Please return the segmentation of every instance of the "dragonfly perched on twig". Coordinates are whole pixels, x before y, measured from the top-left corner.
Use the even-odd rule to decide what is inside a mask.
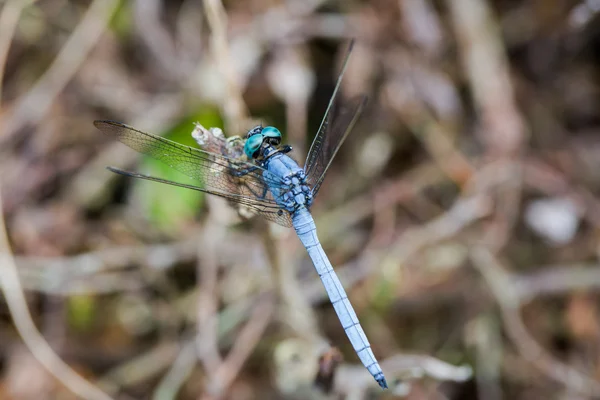
[[[345,57],[339,77],[317,134],[311,146],[303,169],[287,154],[292,150],[290,146],[281,144],[282,136],[278,129],[271,126],[257,126],[249,131],[242,149],[249,161],[244,161],[242,157],[233,157],[229,151],[216,152],[214,146],[205,150],[189,147],[164,138],[140,131],[121,123],[110,121],[95,121],[94,126],[137,151],[155,158],[183,173],[202,182],[203,187],[175,182],[109,167],[111,171],[123,175],[197,190],[225,198],[232,202],[242,205],[270,220],[286,227],[294,227],[299,238],[305,247],[324,285],[330,300],[352,345],[361,361],[382,388],[387,388],[387,382],[344,289],[318,239],[314,221],[309,211],[335,155],[355,124],[365,105],[366,97],[360,97],[334,113],[343,76],[349,61],[353,43],[351,42]],[[220,150],[242,150],[241,142],[235,147]]]

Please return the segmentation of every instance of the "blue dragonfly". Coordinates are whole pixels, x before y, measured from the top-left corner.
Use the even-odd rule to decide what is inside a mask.
[[[344,289],[318,239],[314,221],[309,211],[335,155],[355,124],[365,105],[366,97],[361,97],[351,102],[332,118],[341,83],[352,49],[352,41],[345,57],[335,88],[316,136],[310,148],[303,169],[287,154],[292,150],[291,146],[283,145],[281,132],[273,126],[257,126],[248,131],[243,150],[249,161],[245,161],[242,157],[232,157],[225,151],[220,154],[186,146],[161,137],[140,131],[121,123],[110,121],[93,121],[97,128],[135,150],[159,160],[190,177],[199,180],[204,185],[198,186],[175,182],[109,167],[110,171],[123,175],[192,189],[215,195],[246,207],[269,220],[287,227],[293,227],[308,253],[347,335],[360,360],[382,388],[387,388],[387,383],[381,368],[372,351],[370,344]]]

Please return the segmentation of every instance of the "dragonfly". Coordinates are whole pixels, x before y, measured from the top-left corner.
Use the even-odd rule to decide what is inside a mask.
[[[155,177],[108,167],[110,171],[126,176],[187,188],[219,196],[259,214],[268,220],[287,227],[293,227],[312,261],[345,332],[362,363],[383,389],[388,387],[384,374],[371,348],[370,344],[344,289],[317,237],[316,226],[310,211],[311,206],[337,153],[357,121],[365,106],[366,97],[362,96],[350,101],[343,107],[338,107],[337,99],[353,46],[353,40],[349,45],[333,92],[319,128],[310,148],[303,169],[288,155],[292,150],[291,146],[283,144],[281,132],[274,126],[257,126],[248,131],[243,146],[245,156],[237,157],[226,151],[215,151],[218,146],[213,146],[208,149],[193,148],[134,128],[119,122],[104,120],[94,121],[94,125],[104,133],[115,138],[132,149],[161,161],[203,184],[199,186],[171,181]],[[241,153],[241,142],[236,153]]]

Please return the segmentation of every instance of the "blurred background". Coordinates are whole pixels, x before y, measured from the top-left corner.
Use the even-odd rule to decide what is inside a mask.
[[[0,399],[328,399],[589,399],[600,398],[599,246],[600,208],[600,122],[599,113],[600,3],[595,0],[348,0],[230,1],[0,0],[0,191],[7,238],[0,234]],[[108,165],[188,183],[183,175],[116,142],[93,127],[94,119],[113,119],[191,146],[193,122],[223,129],[226,136],[243,135],[258,122],[279,127],[301,165],[323,116],[350,39],[357,39],[342,87],[342,102],[366,93],[369,105],[335,159],[312,209],[322,244],[341,278],[391,387],[382,392],[358,360],[294,231],[243,215],[223,201],[193,191],[125,178],[105,170]]]

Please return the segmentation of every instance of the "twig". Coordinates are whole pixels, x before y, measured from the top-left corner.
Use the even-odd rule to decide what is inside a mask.
[[[476,168],[472,165],[467,157],[458,150],[451,140],[450,132],[423,108],[419,110],[419,114],[415,115],[409,110],[398,109],[398,111],[409,125],[415,137],[419,139],[435,162],[439,165],[440,169],[445,172],[447,176],[459,185],[463,184],[474,175]]]
[[[161,20],[161,5],[166,6],[162,1],[154,0],[136,0],[133,4],[134,16],[140,39],[146,46],[163,71],[167,73],[167,78],[180,80],[184,75],[183,67],[173,41]]]
[[[497,251],[507,243],[510,233],[517,221],[522,189],[521,165],[516,161],[526,140],[526,129],[515,103],[514,93],[509,71],[509,66],[502,42],[502,37],[495,21],[488,1],[474,0],[447,0],[461,52],[462,62],[467,72],[473,94],[482,124],[480,136],[490,157],[499,159],[513,170],[510,184],[497,188],[496,201],[496,210],[493,221],[485,233],[487,243],[492,244]]]
[[[19,271],[22,282],[23,288],[28,291],[34,291],[56,296],[90,295],[97,294],[104,294],[124,292],[129,292],[144,288],[145,284],[143,277],[138,271],[130,272],[120,272],[104,273],[98,274],[81,279],[74,279],[58,277],[58,279],[52,278],[52,271],[49,267],[47,270],[35,275],[23,271]]]
[[[447,2],[461,52],[462,62],[467,72],[473,94],[481,115],[484,135],[482,139],[488,146],[488,151],[501,155],[508,155],[517,153],[525,140],[525,126],[515,106],[513,88],[510,78],[508,62],[503,48],[502,37],[493,16],[488,2],[479,0],[448,0]]]
[[[408,2],[401,0],[397,2],[401,12],[401,17],[400,17],[405,34],[408,40],[416,45],[427,56],[433,59],[441,53],[444,47],[444,32],[442,26],[441,17],[435,10],[434,6],[429,1],[423,0],[410,1]]]
[[[132,265],[139,265],[150,270],[159,271],[169,269],[178,264],[195,261],[197,254],[197,235],[191,234],[183,240],[169,244],[129,246],[114,247],[81,254],[76,256],[51,258],[47,257],[15,257],[20,277],[26,290],[34,290],[55,295],[64,296],[85,293],[108,293],[131,290],[139,287],[145,283],[139,273],[146,270],[122,271]]]
[[[258,18],[253,19],[250,32],[245,31],[241,34],[252,34],[259,38],[266,45],[278,44],[292,40],[305,40],[312,37],[320,37],[340,39],[347,39],[356,35],[356,27],[352,26],[350,18],[339,14],[329,13],[318,13],[314,12],[327,0],[307,0],[291,3],[284,3],[280,6],[271,7]]]
[[[85,399],[96,400],[107,400],[112,398],[86,380],[69,367],[52,349],[36,327],[29,311],[10,249],[3,216],[1,210],[0,213],[0,284],[16,328],[23,340],[37,360],[72,392]],[[2,209],[2,202],[0,197],[0,210]]]
[[[405,380],[419,379],[428,376],[438,380],[446,380],[450,381],[463,382],[467,380],[472,376],[473,372],[471,367],[467,365],[459,366],[455,366],[433,357],[425,355],[412,354],[399,354],[389,357],[381,362],[382,369],[392,376]],[[369,375],[364,373],[359,366],[341,365],[338,370],[338,374],[335,381],[335,392],[343,394],[352,395],[352,398],[364,398],[359,395],[365,393],[368,389],[376,386],[376,384]]]
[[[215,313],[216,267],[216,260],[209,256],[203,267],[205,277],[202,281],[201,288],[203,300],[198,328],[203,334],[198,337],[202,339],[201,349],[205,352],[199,353],[207,375],[209,384],[207,398],[215,397],[220,398],[237,375],[243,363],[255,345],[270,319],[273,306],[271,302],[256,309],[260,314],[253,316],[240,335],[227,358],[223,362],[218,352],[218,346],[217,327]],[[249,113],[243,100],[240,84],[230,57],[227,36],[227,16],[220,0],[204,0],[204,6],[211,31],[211,47],[215,61],[223,73],[227,84],[227,94],[224,100],[224,110],[227,126],[231,131],[240,131]],[[276,240],[269,236],[268,245],[277,245]],[[215,241],[215,231],[210,231],[211,239]],[[277,263],[277,258],[270,257],[271,263]],[[222,230],[222,225],[216,229]],[[267,229],[266,234],[271,235]],[[272,265],[277,269],[277,264]]]
[[[283,322],[291,327],[295,334],[309,341],[316,342],[322,341],[322,337],[319,331],[315,314],[308,301],[296,276],[294,267],[298,263],[293,261],[289,250],[284,246],[285,242],[282,237],[276,237],[266,228],[263,237],[263,245],[267,253],[272,269],[274,277],[274,282],[277,288],[278,295],[281,300],[281,318]]]
[[[272,89],[277,96],[285,102],[286,108],[286,129],[288,140],[294,149],[294,153],[300,159],[304,159],[306,155],[305,143],[308,119],[308,101],[314,89],[314,73],[309,69],[301,48],[296,48],[289,45],[284,45],[277,50],[277,54],[267,70],[266,76]]]
[[[235,342],[226,359],[217,369],[214,374],[215,380],[210,382],[213,390],[220,396],[224,394],[225,389],[229,387],[241,369],[245,361],[254,349],[271,319],[274,309],[274,299],[272,295],[266,293],[255,307],[253,312],[248,321],[237,337]]]
[[[470,198],[460,199],[444,214],[423,226],[409,229],[404,232],[395,243],[390,246],[391,250],[386,260],[382,261],[383,268],[382,272],[389,279],[393,279],[398,273],[403,264],[413,255],[428,245],[452,236],[467,226],[489,214],[491,206],[489,199],[486,195],[476,195]]]
[[[493,253],[488,248],[481,246],[474,246],[470,254],[474,265],[480,272],[486,281],[499,305],[507,332],[511,339],[520,351],[521,355],[551,379],[564,385],[571,390],[583,395],[600,396],[600,383],[552,357],[529,333],[520,315],[520,302],[515,286],[511,284],[509,276]]]
[[[19,267],[20,271],[31,271],[30,274],[36,273],[41,274],[51,269],[53,276],[59,275],[62,279],[88,276],[94,274],[124,269],[132,265],[138,265],[158,271],[171,268],[177,264],[190,262],[196,259],[197,251],[198,234],[189,234],[184,240],[166,244],[130,246],[119,246],[80,254],[75,256],[54,258],[44,257],[15,257],[16,262]]]
[[[175,399],[179,390],[191,373],[197,362],[197,357],[194,350],[196,345],[194,340],[190,340],[182,345],[180,352],[167,374],[163,378],[154,392],[153,399],[156,400]]]
[[[470,324],[472,328],[472,339],[476,354],[477,373],[475,377],[477,385],[477,392],[480,399],[493,400],[499,400],[503,398],[503,392],[501,382],[501,367],[504,350],[499,324],[495,316],[483,314],[479,316]]]
[[[164,244],[128,246],[117,246],[72,256],[52,257],[16,256],[15,259],[21,279],[27,290],[33,290],[60,295],[65,295],[84,292],[90,293],[94,292],[101,293],[117,292],[144,284],[137,278],[140,272],[151,271],[165,271],[179,264],[194,262],[197,258],[199,233],[191,232],[183,240]],[[261,244],[255,236],[229,231],[224,241],[219,243],[218,250],[222,255],[221,261],[225,264],[234,263]],[[134,265],[143,268],[130,271],[125,269]],[[225,246],[229,242],[237,243],[235,249]],[[120,275],[123,281],[115,282]],[[110,282],[116,284],[111,288]],[[131,279],[138,279],[137,283]]]
[[[6,63],[8,53],[21,13],[25,7],[31,5],[35,0],[28,1],[20,0],[9,0],[2,9],[0,16],[0,104],[2,103],[1,99],[2,97],[4,70]]]
[[[577,264],[575,265],[558,265],[540,267],[536,273],[525,275],[513,275],[512,279],[515,292],[522,304],[530,301],[536,297],[543,295],[549,295],[577,290],[600,289],[600,265],[596,264],[582,265]]]
[[[385,183],[374,189],[378,194],[378,201],[377,205],[378,209],[393,207],[400,203],[411,200],[420,192],[443,181],[444,177],[436,165],[429,163],[406,173],[399,179]],[[315,217],[319,232],[319,237],[324,246],[329,241],[337,238],[339,234],[347,231],[356,224],[373,215],[375,208],[373,194],[369,192],[351,199],[344,204],[339,205],[334,209],[325,213],[318,213]],[[314,206],[318,207],[318,203]]]
[[[204,5],[208,22],[211,30],[211,48],[215,61],[222,72],[227,84],[227,93],[224,100],[224,111],[228,128],[233,132],[237,132],[241,130],[248,113],[247,109],[242,97],[239,80],[230,58],[227,36],[227,16],[223,6],[220,0],[204,0]]]
[[[167,374],[162,381],[165,385],[164,390],[173,391],[185,381],[185,369],[194,367],[198,359],[196,338],[188,340],[184,339],[181,344],[170,342],[160,343],[145,353],[114,368],[101,379],[100,385],[111,393],[145,382],[171,366],[171,370]],[[219,312],[217,319],[219,324],[216,336],[221,339],[231,335],[243,321],[249,319],[253,308],[253,303],[257,303],[261,294],[256,294],[230,305],[223,310]],[[198,289],[182,295],[175,306],[179,320],[197,320],[197,313],[192,313],[190,309],[198,295]],[[269,311],[264,302],[254,308],[254,312]],[[215,365],[208,373],[214,373],[219,366]],[[247,337],[238,346],[248,343]],[[185,355],[186,350],[192,354]]]
[[[211,48],[214,59],[222,72],[227,84],[227,94],[224,100],[224,109],[227,125],[234,131],[239,131],[248,113],[242,95],[240,84],[230,56],[227,35],[227,16],[221,0],[203,0],[204,7],[211,32]],[[208,281],[202,283],[201,288],[211,294],[204,294],[204,300],[201,304],[207,309],[201,312],[205,317],[211,310],[214,316],[215,308],[210,306],[210,300],[207,296],[215,296],[216,284],[216,259],[209,259],[204,272],[208,276]],[[208,359],[204,361],[209,375],[222,361],[217,351],[212,351],[212,367]],[[217,347],[216,332],[216,321],[210,323],[213,328],[202,328],[200,320],[199,329],[211,329],[212,333],[208,334],[207,340],[214,342],[209,346]],[[205,227],[205,232],[208,232],[208,227]],[[206,248],[212,250],[215,246]],[[210,238],[216,237],[211,233]],[[218,222],[211,219],[211,223]],[[215,228],[223,230],[217,227],[215,223]]]
[[[15,108],[3,123],[4,129],[4,135],[0,139],[0,145],[27,124],[38,124],[49,110],[54,100],[63,89],[85,60],[92,49],[100,38],[117,6],[120,2],[116,0],[94,0],[81,21],[69,38],[52,64],[26,95],[19,99]]]
[[[176,24],[177,30],[177,36],[176,47],[180,49],[180,59],[184,66],[184,71],[188,74],[193,71],[195,67],[202,58],[203,48],[203,41],[204,37],[203,32],[204,20],[202,16],[202,3],[192,0],[184,0],[179,10]]]
[[[136,385],[146,381],[152,377],[156,376],[171,365],[176,357],[177,353],[180,348],[177,342],[162,342],[143,354],[127,361],[110,370],[99,382],[99,385],[110,393],[117,393],[120,389]]]
[[[472,368],[466,365],[462,366],[455,366],[430,356],[424,355],[415,355],[403,354],[401,355],[396,355],[386,359],[382,362],[382,366],[387,370],[394,371],[393,376],[402,376],[415,377],[419,378],[423,376],[428,376],[438,380],[448,380],[460,382],[468,380],[472,375]]]
[[[204,367],[205,371],[209,378],[213,375],[215,370],[223,361],[218,349],[217,321],[217,295],[218,265],[216,251],[217,244],[223,240],[224,235],[223,229],[215,219],[212,212],[204,228],[204,233],[198,247],[197,273],[199,281],[198,306],[198,316],[197,327],[198,331],[197,342],[197,354]],[[217,201],[211,201],[213,205]]]

